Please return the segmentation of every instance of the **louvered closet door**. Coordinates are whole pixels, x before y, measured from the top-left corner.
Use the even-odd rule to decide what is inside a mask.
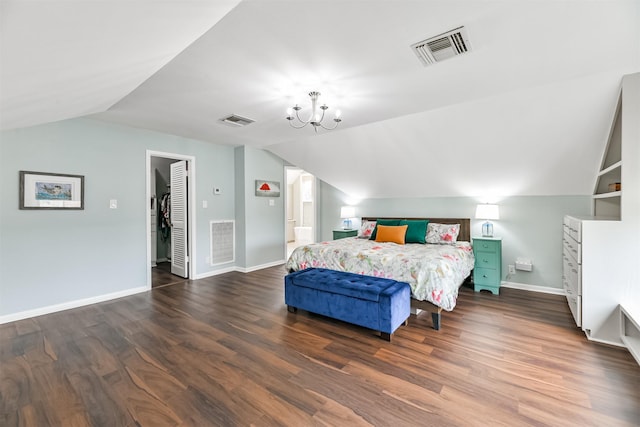
[[[171,171],[171,206],[170,217],[172,226],[171,229],[171,242],[172,248],[171,273],[186,278],[188,277],[187,215],[187,192],[188,178],[187,161],[180,161],[170,165]]]

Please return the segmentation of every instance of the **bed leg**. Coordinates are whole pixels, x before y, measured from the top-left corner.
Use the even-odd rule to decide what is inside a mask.
[[[297,312],[297,308],[289,305],[287,305],[287,308],[288,312],[292,313],[296,313]]]
[[[441,318],[441,314],[438,310],[438,312],[433,312],[431,313],[432,317],[433,326],[435,330],[440,330]]]
[[[390,342],[391,342],[391,336],[392,334],[384,332],[380,332],[380,337],[384,340]]]

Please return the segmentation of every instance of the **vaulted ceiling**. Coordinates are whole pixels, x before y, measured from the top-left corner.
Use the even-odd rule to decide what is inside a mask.
[[[267,149],[354,197],[497,196],[590,194],[609,130],[622,75],[640,71],[640,4],[634,0],[584,1],[542,0],[330,0],[100,1],[33,1],[1,0],[0,124],[5,130],[82,116],[221,144],[244,145]],[[412,44],[462,25],[468,32],[472,51],[425,68],[410,48]],[[311,128],[292,129],[284,118],[289,105],[300,103],[303,116],[310,106],[307,93],[317,89],[332,111],[342,109],[343,121],[336,130],[314,133]],[[233,113],[256,120],[246,127],[228,126],[219,119]]]

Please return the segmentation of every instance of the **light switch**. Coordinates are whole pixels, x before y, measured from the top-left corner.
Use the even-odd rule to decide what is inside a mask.
[[[117,200],[115,199],[111,199],[109,205],[110,209],[117,209]]]
[[[269,206],[273,206],[271,207],[275,206],[275,200],[271,199],[269,201]]]
[[[207,200],[203,200],[202,203],[202,207],[204,208],[208,208],[208,204]]]

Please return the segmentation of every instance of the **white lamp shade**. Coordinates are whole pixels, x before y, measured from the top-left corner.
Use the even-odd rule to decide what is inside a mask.
[[[475,217],[477,219],[494,220],[499,220],[499,206],[494,204],[481,204],[477,205]]]
[[[352,206],[344,206],[342,207],[341,208],[340,217],[344,219],[347,218],[351,218],[355,217],[355,208]]]

